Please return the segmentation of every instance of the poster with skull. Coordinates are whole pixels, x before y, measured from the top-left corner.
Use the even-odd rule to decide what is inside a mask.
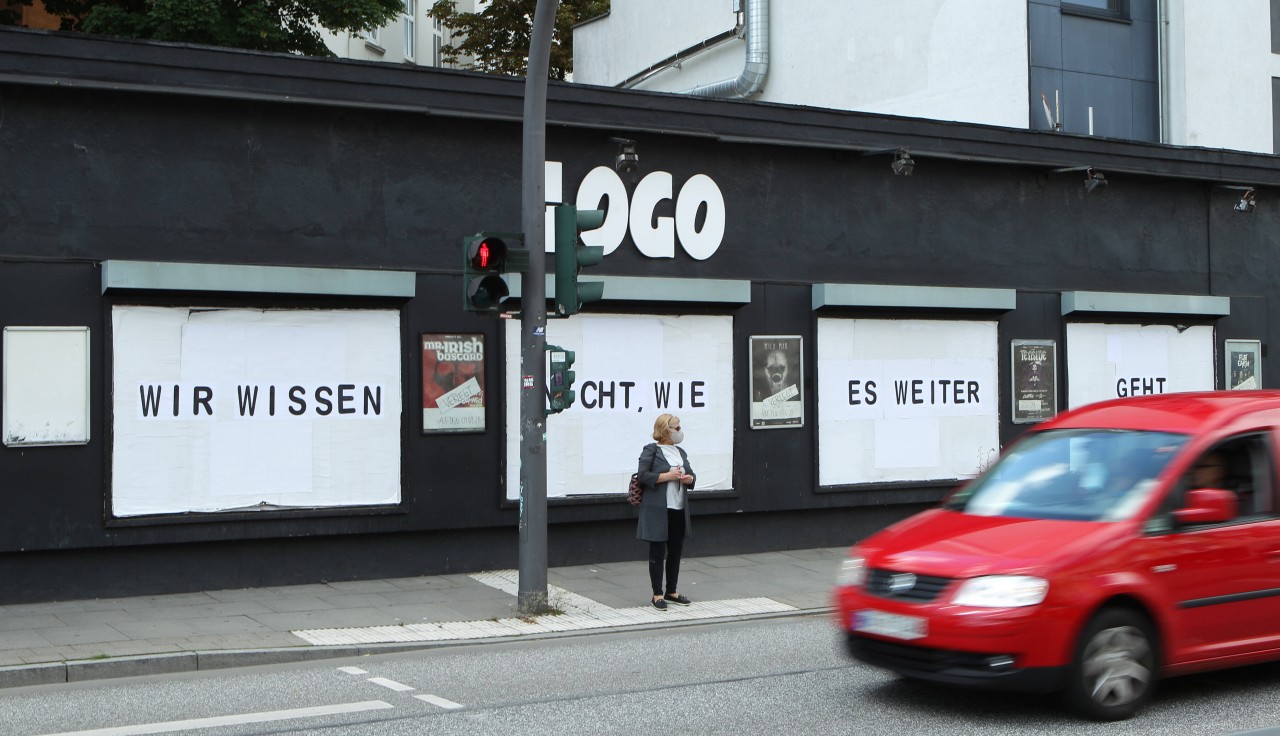
[[[750,356],[752,372],[751,428],[765,429],[803,426],[802,337],[797,335],[783,336],[751,336],[750,341]]]

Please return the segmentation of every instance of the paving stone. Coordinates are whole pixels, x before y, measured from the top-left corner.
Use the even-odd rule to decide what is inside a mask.
[[[248,616],[232,616],[228,617],[217,617],[197,619],[188,619],[183,622],[199,634],[214,634],[219,635],[253,633],[265,633],[271,631],[269,627]]]
[[[49,644],[58,645],[70,645],[109,642],[126,640],[131,638],[108,625],[99,625],[53,629],[41,629],[41,635]]]
[[[385,581],[403,591],[412,591],[436,589],[444,589],[456,587],[461,584],[439,576],[430,576],[428,577],[396,578]]]
[[[711,567],[722,568],[749,566],[755,564],[751,561],[741,556],[720,556],[716,557],[706,557],[700,558],[700,562]]]
[[[349,581],[328,583],[334,592],[345,594],[375,593],[386,592],[395,592],[399,590],[395,585],[383,580],[367,580],[365,581]]]
[[[274,598],[261,600],[263,606],[274,613],[331,609],[335,607],[332,603],[326,601],[318,596],[310,595],[285,595]]]
[[[185,620],[158,620],[160,621],[124,622],[113,624],[112,627],[131,638],[138,639],[158,639],[167,637],[180,638],[202,633],[194,628]]]
[[[108,609],[110,610],[92,611],[62,612],[53,617],[70,627],[104,625],[137,620],[132,613],[119,609]]]
[[[48,629],[32,630],[28,629],[4,632],[0,632],[0,651],[24,649],[41,648],[50,646],[52,642],[37,631],[58,631],[66,629],[60,626],[56,629]]]
[[[256,601],[241,601],[221,603],[208,599],[204,603],[184,606],[175,606],[161,605],[148,609],[140,609],[130,611],[138,621],[197,619],[243,616],[272,612],[269,608]]]
[[[33,630],[65,626],[64,622],[55,615],[32,615],[14,616],[0,614],[0,632],[19,630]]]
[[[384,609],[364,608],[362,609],[336,609],[282,613],[261,614],[253,617],[261,625],[275,631],[289,631],[298,629],[359,627],[385,625],[394,625],[399,622]]]
[[[363,608],[375,608],[384,607],[391,604],[391,601],[384,597],[384,595],[394,595],[402,592],[397,589],[393,592],[384,593],[367,593],[333,594],[321,596],[321,600],[338,609]]]

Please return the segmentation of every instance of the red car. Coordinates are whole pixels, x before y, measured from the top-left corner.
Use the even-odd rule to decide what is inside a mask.
[[[1085,406],[1037,426],[1012,446],[994,466],[950,496],[941,506],[895,524],[850,549],[834,593],[835,610],[853,656],[906,677],[958,685],[1062,693],[1070,706],[1099,721],[1128,718],[1150,698],[1159,677],[1280,659],[1280,520],[1278,516],[1276,462],[1280,429],[1280,391],[1237,391],[1172,394],[1128,398]]]

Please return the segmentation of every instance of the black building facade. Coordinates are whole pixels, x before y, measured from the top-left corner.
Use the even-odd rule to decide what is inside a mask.
[[[481,318],[461,308],[461,239],[472,232],[519,229],[522,79],[4,29],[0,34],[0,323],[5,329],[5,434],[0,460],[0,601],[11,602],[479,570],[516,565],[518,496],[511,431],[519,374],[511,321]],[[1044,414],[1116,394],[1247,385],[1226,362],[1237,350],[1253,357],[1252,382],[1271,386],[1270,341],[1277,209],[1266,194],[1280,182],[1273,157],[892,117],[553,84],[548,96],[548,197],[608,208],[606,243],[604,300],[549,326],[548,340],[578,350],[579,405],[548,420],[551,565],[640,557],[624,483],[660,409],[681,414],[699,481],[692,555],[848,544],[940,498]],[[473,394],[454,395],[474,409],[460,431],[438,431],[425,408],[437,405],[423,345],[456,337],[484,345]],[[612,175],[617,136],[637,141],[641,167],[634,180]],[[771,351],[789,364],[790,382],[764,390]],[[916,161],[913,176],[895,176],[888,165],[900,148]],[[1016,358],[1040,349],[1035,386]],[[1234,207],[1248,187],[1259,192],[1249,212]],[[1084,187],[1088,170],[1105,174],[1106,186]]]

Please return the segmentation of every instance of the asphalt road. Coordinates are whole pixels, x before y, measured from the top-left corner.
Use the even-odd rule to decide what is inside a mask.
[[[113,735],[196,732],[204,735],[305,733],[392,736],[403,734],[641,734],[645,733],[752,734],[1016,734],[1062,732],[1077,734],[1224,734],[1280,726],[1280,664],[1174,680],[1164,683],[1155,703],[1133,720],[1117,724],[1084,723],[1063,712],[1052,698],[973,693],[909,682],[845,659],[834,625],[826,617],[800,617],[447,648],[338,661],[27,688],[0,693],[0,734],[100,733]]]

